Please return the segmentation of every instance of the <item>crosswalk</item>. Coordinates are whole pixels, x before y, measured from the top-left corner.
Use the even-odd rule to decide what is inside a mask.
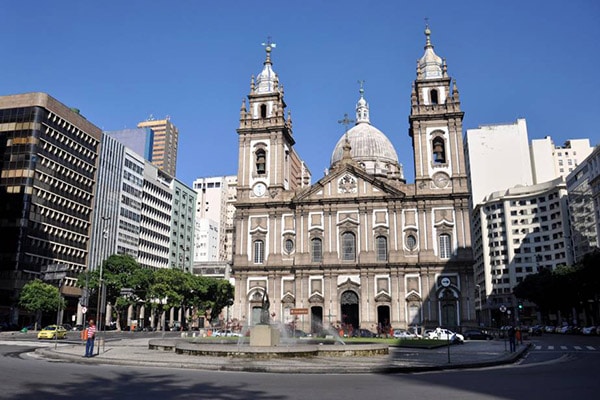
[[[589,346],[567,345],[535,345],[534,348],[537,351],[600,351],[600,346]]]

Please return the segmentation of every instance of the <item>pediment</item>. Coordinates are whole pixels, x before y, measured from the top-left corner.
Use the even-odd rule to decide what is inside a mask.
[[[388,293],[384,292],[381,292],[375,296],[375,301],[379,303],[388,303],[392,301],[391,297]]]
[[[328,199],[334,200],[353,199],[358,196],[387,198],[385,197],[403,198],[407,195],[399,189],[379,179],[368,174],[360,168],[351,165],[347,165],[342,168],[336,169],[305,190],[296,195],[294,202],[317,201],[322,201]]]
[[[324,298],[322,294],[318,292],[315,292],[310,296],[308,300],[310,304],[323,304],[324,302]]]

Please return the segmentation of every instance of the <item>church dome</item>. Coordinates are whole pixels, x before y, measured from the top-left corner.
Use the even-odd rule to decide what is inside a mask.
[[[363,95],[363,90],[361,87],[361,97],[357,103],[356,112],[356,125],[350,129],[340,138],[335,147],[331,157],[331,165],[332,167],[342,160],[346,143],[350,146],[350,153],[352,160],[360,165],[369,173],[376,175],[387,175],[392,174],[399,175],[402,179],[402,169],[399,164],[397,154],[390,140],[378,129],[371,125],[369,118],[369,107]]]

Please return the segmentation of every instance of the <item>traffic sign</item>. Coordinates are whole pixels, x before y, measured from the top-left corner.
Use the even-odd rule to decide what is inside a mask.
[[[506,306],[502,305],[499,307],[499,310],[504,313],[504,312],[508,311],[507,310]]]
[[[307,315],[308,313],[308,308],[294,308],[290,309],[290,315]]]
[[[87,313],[87,306],[86,308],[85,306],[81,308],[82,313],[85,314]]]

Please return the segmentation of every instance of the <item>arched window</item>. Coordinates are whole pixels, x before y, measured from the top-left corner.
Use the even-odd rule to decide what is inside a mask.
[[[261,118],[266,118],[267,116],[267,106],[264,104],[263,103],[260,107],[260,110]]]
[[[254,252],[254,263],[256,264],[260,264],[264,263],[264,242],[261,240],[257,240],[253,242]]]
[[[354,261],[356,257],[356,242],[354,233],[350,232],[346,232],[342,234],[342,260],[347,261]]]
[[[379,236],[375,238],[377,239],[376,240],[377,261],[387,261],[387,238],[384,236]]]
[[[444,140],[442,137],[435,137],[432,142],[433,152],[433,159],[434,163],[446,163],[445,145]]]
[[[435,89],[431,89],[430,92],[430,96],[431,104],[438,104],[439,100],[438,99],[438,91]]]
[[[256,170],[257,174],[265,174],[266,172],[266,154],[265,150],[261,149],[260,149],[255,152],[256,162]]]
[[[415,236],[411,234],[406,237],[406,247],[410,250],[414,250],[417,246],[417,240]]]
[[[451,255],[451,238],[449,234],[441,234],[439,237],[439,254],[441,259],[449,259]]]
[[[321,262],[322,260],[322,240],[319,238],[315,238],[311,239],[311,261],[314,262]]]

